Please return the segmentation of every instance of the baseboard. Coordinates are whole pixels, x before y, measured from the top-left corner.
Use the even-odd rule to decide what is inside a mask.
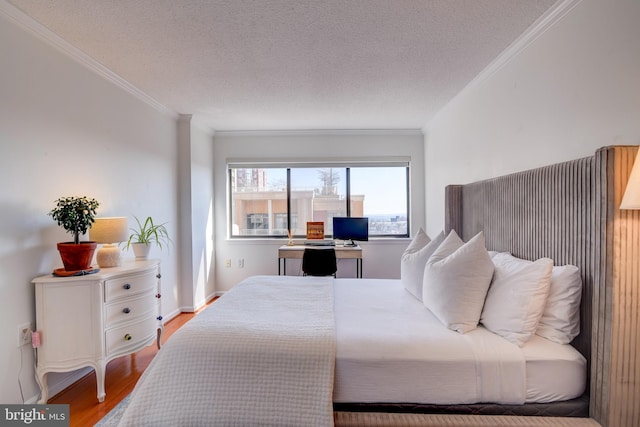
[[[183,312],[179,307],[178,309],[174,310],[171,312],[163,316],[162,323],[165,324]]]
[[[214,298],[222,296],[225,292],[214,292],[206,297],[205,299],[200,301],[193,306],[182,306],[178,308],[178,313],[193,313],[198,311],[201,309],[214,299]]]

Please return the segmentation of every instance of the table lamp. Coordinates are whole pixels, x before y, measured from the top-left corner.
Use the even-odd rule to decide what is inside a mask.
[[[620,209],[640,209],[640,150],[639,150],[629,177],[625,191],[621,202]]]
[[[129,232],[128,227],[128,222],[126,217],[107,217],[103,218],[96,218],[95,221],[89,231],[90,234],[89,239],[98,243],[103,244],[102,248],[97,252],[96,257],[97,262],[100,268],[116,267],[122,264],[122,252],[117,244],[127,240]]]

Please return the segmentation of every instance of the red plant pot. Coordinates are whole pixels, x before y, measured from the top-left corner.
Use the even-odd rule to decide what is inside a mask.
[[[81,242],[78,244],[71,242],[65,242],[63,243],[58,243],[57,245],[64,267],[65,271],[73,271],[86,270],[91,268],[91,264],[95,250],[97,246],[97,242]]]

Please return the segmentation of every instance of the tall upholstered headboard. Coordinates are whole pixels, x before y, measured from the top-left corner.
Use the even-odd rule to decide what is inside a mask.
[[[590,157],[464,185],[447,187],[447,229],[453,228],[466,241],[482,230],[488,250],[510,251],[514,256],[534,260],[545,256],[553,259],[556,265],[571,264],[579,266],[583,282],[583,302],[591,300],[594,278],[595,216],[593,175],[594,158]],[[581,308],[581,334],[573,344],[589,360],[591,340],[590,324],[592,311],[589,304],[583,303]]]
[[[445,230],[454,229],[466,241],[482,230],[488,250],[509,251],[516,256],[532,260],[545,256],[553,259],[556,265],[573,264],[580,268],[583,284],[581,311],[581,333],[572,344],[587,358],[590,380],[589,414],[604,425],[630,425],[640,418],[640,410],[632,403],[640,400],[640,330],[638,266],[626,261],[626,254],[637,254],[640,247],[640,213],[618,209],[638,147],[615,146],[602,148],[593,156],[469,184],[448,186],[446,190]],[[630,232],[629,224],[634,224],[634,232]]]

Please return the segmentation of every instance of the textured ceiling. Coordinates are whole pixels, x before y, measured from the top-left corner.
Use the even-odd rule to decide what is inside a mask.
[[[429,119],[553,5],[555,0],[169,0],[8,0],[17,8],[167,108],[181,114],[192,114],[201,122],[216,130],[418,129],[426,125]]]

